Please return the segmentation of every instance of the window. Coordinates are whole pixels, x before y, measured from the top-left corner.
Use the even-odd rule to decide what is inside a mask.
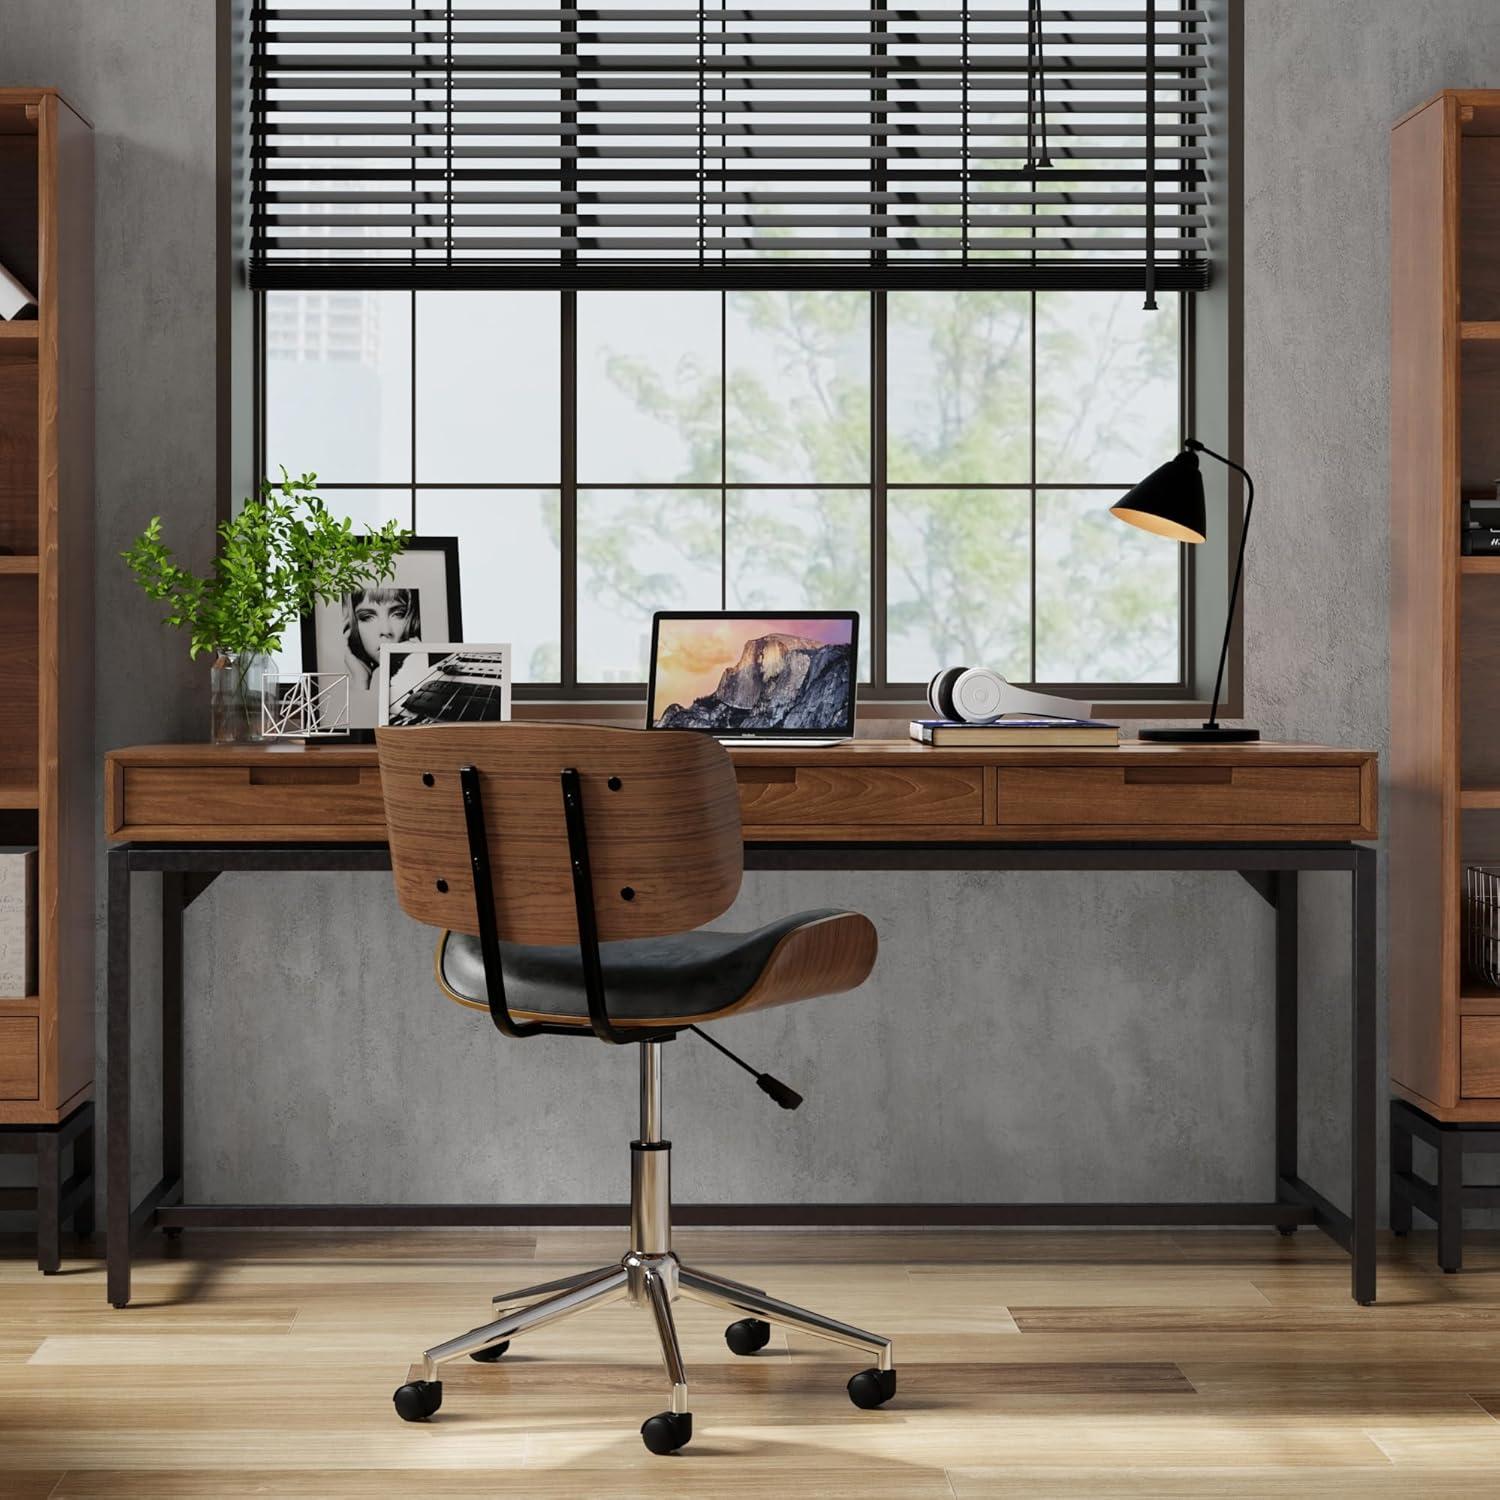
[[[1161,293],[1159,311],[1142,312],[1140,292],[774,290],[337,290],[263,292],[265,464],[317,472],[328,501],[364,524],[398,518],[421,534],[459,537],[466,636],[514,643],[518,681],[531,696],[625,696],[643,685],[654,608],[858,608],[863,618],[861,671],[868,697],[913,697],[937,668],[959,662],[994,666],[1016,681],[1165,696],[1184,687],[1185,550],[1112,521],[1108,504],[1180,445],[1186,295]]]

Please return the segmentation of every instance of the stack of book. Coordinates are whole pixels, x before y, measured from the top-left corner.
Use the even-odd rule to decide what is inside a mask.
[[[1025,747],[1113,746],[1119,743],[1118,725],[1096,720],[1015,714],[984,722],[972,723],[935,719],[910,721],[909,731],[912,739],[933,746],[958,745],[969,747]]]

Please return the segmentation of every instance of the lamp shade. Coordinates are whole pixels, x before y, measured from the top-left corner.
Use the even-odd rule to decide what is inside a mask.
[[[1112,513],[1131,524],[1156,534],[1185,543],[1202,543],[1206,537],[1206,516],[1204,490],[1196,451],[1184,450],[1148,475],[1111,507]]]

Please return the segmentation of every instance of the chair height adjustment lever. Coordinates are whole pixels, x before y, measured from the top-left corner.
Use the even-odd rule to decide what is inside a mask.
[[[782,1108],[789,1111],[798,1109],[803,1102],[803,1096],[770,1074],[757,1071],[736,1054],[696,1025],[691,1025],[687,1028],[755,1078],[757,1086]]]

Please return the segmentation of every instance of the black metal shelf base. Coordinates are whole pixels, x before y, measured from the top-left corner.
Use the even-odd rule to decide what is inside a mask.
[[[858,1203],[673,1205],[675,1225],[706,1228],[833,1228],[926,1229],[1038,1227],[1321,1227],[1348,1249],[1348,1218],[1334,1209],[1332,1218],[1312,1203],[1288,1199],[1275,1202],[1223,1203]],[[377,1228],[618,1228],[629,1224],[629,1204],[423,1204],[183,1205],[166,1199],[181,1183],[164,1183],[140,1227],[213,1230]]]
[[[37,1186],[0,1188],[0,1210],[36,1211],[37,1266],[46,1275],[60,1271],[62,1229],[70,1220],[79,1238],[91,1237],[94,1231],[95,1193],[94,1149],[95,1107],[87,1100],[56,1125],[0,1125],[0,1154],[34,1155],[37,1163]],[[63,1152],[71,1146],[71,1173],[63,1177]]]
[[[1433,1221],[1437,1229],[1437,1261],[1444,1273],[1457,1273],[1462,1267],[1463,1208],[1500,1207],[1500,1185],[1463,1183],[1463,1157],[1467,1154],[1500,1154],[1500,1124],[1445,1122],[1435,1119],[1399,1097],[1390,1102],[1390,1218],[1392,1231],[1398,1235],[1410,1233],[1414,1209]],[[1413,1169],[1413,1140],[1421,1140],[1435,1151],[1436,1182],[1420,1177]]]
[[[900,844],[750,844],[744,853],[747,870],[1168,870],[1237,872],[1275,914],[1275,1191],[1271,1201],[1243,1203],[942,1203],[678,1205],[676,1217],[684,1225],[763,1225],[896,1228],[1129,1226],[1318,1227],[1350,1255],[1351,1295],[1362,1306],[1375,1301],[1376,1071],[1375,941],[1376,851],[1354,844],[1119,841],[1086,843]],[[626,1222],[624,1205],[497,1205],[469,1204],[202,1205],[187,1203],[183,1178],[183,915],[188,906],[221,872],[389,871],[389,852],[384,844],[126,844],[113,846],[108,857],[108,1299],[117,1308],[130,1303],[132,1247],[144,1231],[193,1229],[608,1226]],[[1347,1214],[1298,1174],[1299,1001],[1297,878],[1302,871],[1342,872],[1351,880],[1350,1093],[1351,1165]],[[162,1158],[160,1179],[138,1204],[131,1198],[131,883],[137,871],[161,875]]]

